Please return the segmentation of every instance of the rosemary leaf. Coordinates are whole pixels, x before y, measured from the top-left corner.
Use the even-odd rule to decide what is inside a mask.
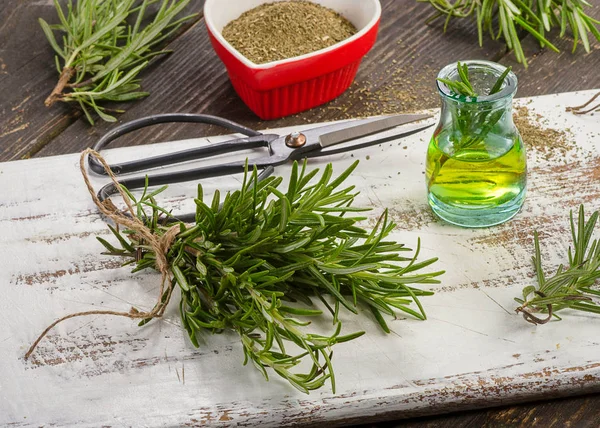
[[[457,151],[474,146],[485,140],[486,137],[500,119],[504,113],[502,109],[488,109],[479,114],[474,114],[473,109],[467,102],[463,106],[459,106],[454,114],[457,125],[459,129],[463,130],[460,140],[454,142],[456,152]],[[437,80],[447,86],[453,94],[463,97],[469,97],[475,99],[481,95],[486,96],[496,94],[502,89],[505,79],[511,71],[513,67],[507,67],[497,79],[491,90],[487,93],[481,94],[477,93],[470,81],[468,68],[468,64],[462,64],[458,61],[457,66],[457,72],[459,80],[454,80],[438,78]]]

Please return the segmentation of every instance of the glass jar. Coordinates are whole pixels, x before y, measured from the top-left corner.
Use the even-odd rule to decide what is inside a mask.
[[[525,150],[519,133],[514,124],[512,114],[512,101],[517,89],[517,79],[514,73],[509,72],[499,92],[491,95],[471,97],[456,94],[442,82],[436,81],[442,101],[441,118],[428,147],[426,166],[426,175],[429,204],[436,215],[447,222],[464,227],[486,227],[503,223],[517,214],[525,200],[527,167]],[[472,85],[478,93],[489,93],[495,82],[505,70],[504,66],[486,61],[466,61]],[[451,64],[440,71],[438,78],[459,80],[457,64]]]

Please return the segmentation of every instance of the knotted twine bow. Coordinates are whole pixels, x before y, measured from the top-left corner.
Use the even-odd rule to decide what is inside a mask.
[[[156,256],[156,268],[161,274],[160,288],[157,302],[151,311],[143,312],[132,307],[129,312],[124,312],[104,310],[96,310],[73,313],[56,320],[45,329],[31,346],[25,355],[25,359],[29,358],[40,342],[54,326],[68,319],[81,316],[96,315],[110,315],[126,317],[132,319],[149,319],[157,317],[162,317],[171,297],[173,286],[169,285],[165,299],[163,299],[166,285],[171,283],[169,263],[166,256],[168,251],[180,230],[178,225],[171,227],[161,237],[154,234],[136,215],[130,199],[121,187],[106,161],[98,152],[88,148],[80,154],[80,169],[87,188],[95,204],[101,213],[110,219],[118,226],[122,226],[135,232],[138,238],[138,242],[143,242],[152,248]],[[85,163],[86,154],[94,156],[102,165],[117,189],[127,208],[122,211],[115,206],[109,198],[101,202],[90,182]]]

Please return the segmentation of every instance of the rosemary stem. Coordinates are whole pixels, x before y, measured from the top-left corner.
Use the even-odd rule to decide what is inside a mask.
[[[64,67],[61,73],[57,84],[54,88],[49,96],[45,99],[45,105],[48,107],[52,106],[54,103],[61,100],[63,96],[63,91],[68,84],[68,83],[75,73],[75,69],[68,67]]]

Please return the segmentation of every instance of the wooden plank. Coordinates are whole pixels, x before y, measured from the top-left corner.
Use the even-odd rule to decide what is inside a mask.
[[[363,62],[354,85],[338,99],[324,106],[284,119],[263,123],[242,103],[230,84],[224,67],[212,49],[203,23],[199,23],[173,44],[175,53],[161,63],[158,69],[147,77],[145,86],[152,94],[149,98],[128,107],[128,111],[119,118],[122,122],[153,114],[171,112],[205,113],[224,117],[257,129],[286,126],[303,123],[336,120],[353,117],[412,110],[439,106],[435,85],[435,78],[439,69],[457,58],[472,57],[498,59],[505,50],[501,45],[490,41],[482,49],[472,42],[476,39],[474,27],[466,22],[456,26],[452,33],[442,34],[441,23],[428,27],[423,23],[432,12],[431,7],[422,3],[385,0],[379,37],[375,46]],[[116,141],[114,147],[197,137],[222,133],[221,129],[194,125],[171,124],[135,132],[122,141]],[[99,123],[92,129],[84,121],[79,121],[38,154],[43,156],[80,151],[89,146],[115,125]]]
[[[523,404],[495,409],[478,410],[442,416],[417,418],[409,421],[403,421],[400,426],[398,422],[378,423],[380,424],[370,423],[360,427],[365,428],[392,428],[401,426],[403,428],[437,428],[474,427],[502,427],[535,426],[597,428],[600,424],[600,417],[597,405],[600,395],[594,394],[588,396],[553,400],[539,403]]]
[[[53,1],[27,2],[17,1],[5,2],[0,10],[0,94],[0,160],[7,160],[23,158],[38,150],[54,136],[76,120],[76,115],[72,110],[59,107],[47,110],[43,103],[56,78],[53,54],[37,21],[39,16],[51,23],[57,21]]]
[[[55,68],[54,55],[38,23],[39,16],[52,24],[58,21],[53,2],[49,0],[32,2],[19,1],[6,3],[0,10],[0,94],[0,160],[11,160],[31,157],[77,120],[80,114],[71,107],[58,104],[50,108],[45,107],[44,101],[56,83],[58,75]],[[201,11],[203,0],[193,0],[185,12]]]
[[[543,54],[534,60],[538,61],[528,70],[525,76],[521,70],[517,69],[521,82],[520,95],[528,95],[535,94],[544,89],[550,91],[552,87],[557,90],[576,89],[582,89],[597,86],[599,85],[593,83],[593,79],[598,76],[593,67],[587,67],[587,64],[593,64],[598,58],[594,51],[591,55],[583,57],[580,46],[580,54],[576,55],[577,62],[573,68],[566,68],[560,64],[556,64],[556,69],[548,69],[544,67],[545,59],[552,58],[555,54],[548,52]],[[19,135],[24,129],[17,129],[24,123],[28,123],[28,121],[24,121],[22,116],[19,120],[18,115],[8,116],[9,112],[6,107],[1,107],[0,124],[5,117],[11,119],[6,122],[9,126],[4,125],[0,134],[7,131],[12,131],[11,133],[0,138],[0,147],[4,148],[7,141],[14,136]],[[68,125],[72,119],[71,117],[66,123],[59,122],[58,125],[51,122],[40,127],[38,132],[42,135],[46,135],[50,138],[63,127]],[[22,49],[17,49],[9,53],[13,56],[16,55],[28,59],[28,56],[36,51],[29,49],[28,44]],[[11,7],[19,6],[23,2],[14,2],[0,12],[1,17],[0,22],[5,23],[4,17],[8,15],[15,16],[10,13]],[[21,82],[13,83],[8,87],[8,91],[4,90],[3,93],[14,94],[14,87],[26,87],[20,83],[28,84],[27,79]],[[6,58],[5,46],[7,46],[5,39],[0,39],[1,53],[0,57]],[[564,52],[564,56],[567,61],[573,58],[569,53],[570,47],[567,42]],[[29,13],[33,13],[36,7],[40,6],[41,2],[35,2],[28,5]],[[1,155],[0,159],[13,159],[18,157],[9,152],[8,158],[5,151]],[[352,97],[352,103],[360,104],[363,100],[358,100],[358,96]],[[25,27],[35,31],[38,26],[34,23]],[[0,102],[0,106],[5,106],[4,102],[10,98],[5,96]],[[0,82],[4,74],[5,68],[0,69]],[[531,73],[534,69],[543,70],[543,73]],[[335,107],[346,107],[341,103],[335,102]],[[45,42],[42,38],[36,46],[42,46]],[[22,139],[19,141],[29,144],[32,140]],[[564,74],[571,75],[574,77],[569,79],[564,79]],[[18,32],[13,33],[5,33],[14,38]],[[11,109],[19,105],[13,102],[9,107]],[[536,54],[536,49],[532,49],[530,56]],[[351,107],[350,114],[354,114],[355,109]],[[406,26],[407,31],[413,29],[409,26]],[[387,85],[395,79],[389,79]],[[41,103],[36,103],[38,107],[42,107]],[[24,38],[31,37],[28,33]],[[24,71],[17,68],[21,74]],[[39,141],[45,143],[43,138]],[[537,48],[534,43],[532,48]],[[47,2],[45,6],[48,6],[50,2]],[[34,141],[34,147],[38,144]],[[366,85],[360,87],[365,89]],[[596,402],[600,405],[600,400]],[[447,50],[452,48],[450,45]],[[369,82],[365,79],[364,83]],[[398,31],[399,36],[402,33]],[[435,76],[429,76],[430,79]],[[296,119],[290,118],[290,121]],[[594,16],[598,17],[598,13]],[[540,82],[544,82],[540,86]],[[431,105],[435,105],[434,101]]]
[[[437,295],[423,299],[429,318],[426,322],[400,319],[389,322],[393,335],[384,335],[367,313],[359,317],[341,314],[346,331],[366,330],[366,336],[336,347],[337,395],[324,389],[305,396],[274,376],[268,384],[253,367],[242,367],[239,340],[235,334],[203,335],[198,351],[191,347],[180,328],[175,304],[163,319],[138,330],[135,323],[114,318],[76,319],[59,326],[42,345],[28,364],[21,360],[27,346],[46,323],[65,313],[89,308],[126,309],[133,305],[152,306],[157,274],[132,275],[112,258],[98,256],[101,249],[94,236],[108,232],[80,180],[76,155],[0,164],[0,186],[11,190],[3,200],[0,221],[6,233],[0,236],[0,255],[5,262],[0,281],[9,285],[0,305],[0,320],[8,332],[0,337],[0,371],[5,395],[16,398],[0,403],[0,424],[82,426],[109,424],[118,416],[120,424],[215,426],[245,425],[286,426],[355,423],[373,418],[402,417],[476,407],[483,407],[553,396],[597,391],[600,386],[600,344],[590,340],[596,330],[590,315],[565,313],[565,320],[534,328],[514,313],[514,298],[531,280],[532,231],[542,229],[542,248],[547,267],[566,261],[568,229],[567,210],[586,200],[588,211],[600,209],[600,186],[588,177],[598,173],[600,141],[588,136],[600,134],[600,126],[593,116],[579,117],[564,113],[564,106],[589,93],[542,97],[521,102],[563,129],[570,128],[575,145],[565,154],[547,158],[537,145],[529,147],[529,196],[521,213],[511,222],[497,227],[477,230],[460,229],[439,223],[431,214],[423,192],[423,150],[429,135],[416,135],[401,142],[310,162],[315,166],[331,160],[338,172],[359,156],[363,160],[349,182],[362,192],[357,203],[373,207],[370,223],[387,207],[398,226],[391,239],[413,244],[422,236],[422,257],[441,256],[436,268],[447,269],[442,285],[430,285]],[[162,201],[177,211],[192,207],[189,196],[195,193],[194,182],[170,187]],[[148,155],[204,144],[201,139],[147,147]],[[205,192],[238,184],[233,177],[205,180]],[[134,147],[107,152],[108,160],[123,160],[140,154]],[[60,411],[44,397],[59,395],[72,404],[70,412]],[[315,323],[316,328],[331,329],[330,322]],[[277,169],[285,178],[290,170],[288,166]],[[99,177],[92,177],[95,186],[107,181]],[[38,171],[33,184],[30,170]]]

